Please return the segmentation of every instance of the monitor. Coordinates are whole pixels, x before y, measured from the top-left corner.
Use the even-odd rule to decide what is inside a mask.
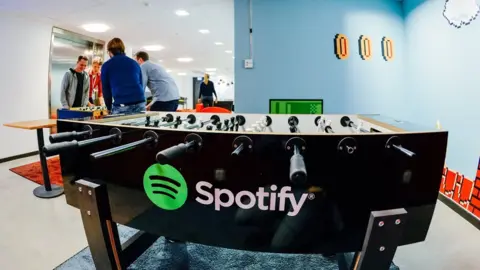
[[[270,99],[269,106],[269,113],[272,114],[323,114],[323,99]]]

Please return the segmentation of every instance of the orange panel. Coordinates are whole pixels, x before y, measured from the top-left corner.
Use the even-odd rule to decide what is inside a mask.
[[[480,209],[480,199],[475,198],[477,197],[472,197],[471,202],[472,205],[477,208]]]
[[[444,194],[449,197],[452,198],[453,196],[453,192],[455,188],[455,185],[457,173],[453,172],[450,169],[447,173],[447,174],[445,182],[445,189]]]

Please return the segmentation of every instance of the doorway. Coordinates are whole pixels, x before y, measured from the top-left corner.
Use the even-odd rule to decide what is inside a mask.
[[[57,110],[62,108],[60,99],[61,91],[61,85],[63,77],[69,69],[75,67],[79,55],[87,56],[89,65],[87,68],[87,72],[89,70],[92,60],[97,58],[104,59],[104,41],[98,40],[55,27],[54,26],[52,32],[50,52],[49,87],[49,113],[50,119],[57,119]]]

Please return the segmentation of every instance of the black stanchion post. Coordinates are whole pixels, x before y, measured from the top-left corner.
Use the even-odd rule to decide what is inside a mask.
[[[37,132],[37,138],[39,150],[39,154],[44,184],[43,186],[40,186],[34,189],[33,193],[36,197],[43,198],[54,198],[59,196],[64,193],[64,189],[61,187],[56,185],[52,185],[50,182],[49,174],[46,157],[43,153],[44,141],[43,130],[44,129],[40,128],[36,130]]]

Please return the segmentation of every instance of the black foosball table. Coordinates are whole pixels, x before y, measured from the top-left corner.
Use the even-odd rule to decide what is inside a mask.
[[[67,204],[80,209],[87,239],[97,269],[125,269],[161,236],[178,240],[231,249],[276,253],[337,255],[340,269],[385,270],[389,268],[398,246],[424,241],[434,212],[444,164],[448,135],[446,131],[430,130],[377,115],[286,115],[179,113],[156,112],[99,119],[58,119],[58,133],[50,136],[51,144],[42,149],[46,156],[60,155]],[[140,230],[137,234],[121,246],[116,224],[122,224]]]

